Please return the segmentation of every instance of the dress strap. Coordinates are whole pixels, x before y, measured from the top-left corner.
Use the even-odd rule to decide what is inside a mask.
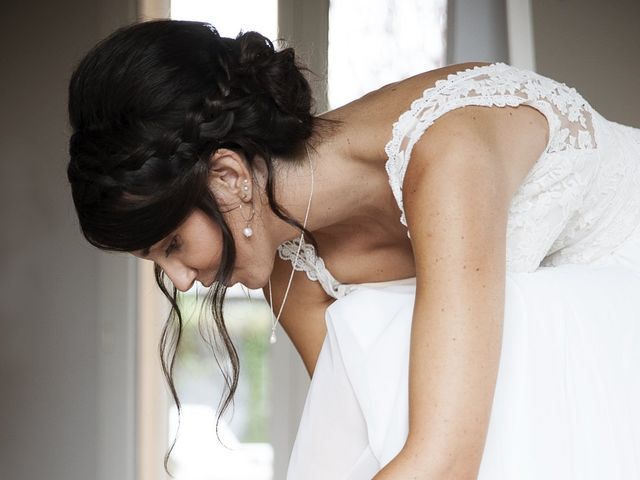
[[[351,292],[357,286],[349,284],[344,284],[336,280],[326,267],[322,258],[317,255],[313,244],[302,241],[302,246],[297,263],[295,260],[300,242],[300,238],[295,239],[286,241],[278,247],[278,253],[280,258],[284,260],[289,260],[295,270],[306,272],[307,277],[311,280],[319,282],[327,294],[334,298],[340,298]]]

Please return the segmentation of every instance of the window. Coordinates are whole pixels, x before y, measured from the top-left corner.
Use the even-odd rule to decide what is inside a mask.
[[[328,93],[330,109],[336,108],[386,84],[397,81],[424,71],[445,66],[446,0],[331,0],[329,12]]]
[[[204,21],[213,25],[222,36],[235,38],[240,31],[254,30],[273,40],[277,35],[277,0],[237,0],[233,2],[218,0],[171,0],[171,18],[175,19]]]
[[[170,442],[178,435],[176,445],[171,454],[169,471],[175,474],[177,480],[195,479],[218,480],[269,480],[273,474],[273,448],[269,440],[267,422],[270,410],[268,400],[269,337],[271,332],[271,317],[268,305],[261,296],[248,298],[234,287],[228,289],[224,305],[224,312],[227,328],[240,357],[240,377],[234,400],[222,416],[219,425],[220,444],[215,431],[217,408],[225,387],[224,380],[209,346],[205,344],[198,331],[198,316],[203,306],[203,289],[197,282],[193,289],[181,298],[180,306],[184,314],[183,337],[175,368],[176,387],[182,403],[182,414],[179,431],[177,409],[172,403],[170,413]],[[205,307],[202,315],[212,316]]]
[[[221,397],[225,389],[225,382],[209,346],[205,344],[198,331],[198,317],[203,305],[203,288],[197,283],[185,296],[181,305],[185,320],[182,344],[177,356],[174,379],[183,409],[178,431],[178,410],[172,402],[169,414],[170,423],[167,449],[177,436],[176,443],[170,457],[169,470],[177,480],[272,480],[273,474],[274,450],[269,438],[268,423],[270,412],[268,383],[269,355],[269,338],[271,331],[271,318],[270,309],[260,291],[250,291],[251,299],[246,297],[239,284],[228,289],[224,305],[224,312],[227,328],[240,357],[240,377],[234,400],[220,419],[218,434],[223,443],[218,442],[215,425]],[[277,0],[238,0],[234,2],[214,0],[171,0],[171,15],[173,19],[205,21],[213,25],[222,36],[235,38],[241,31],[255,30],[273,40],[277,33]],[[211,314],[206,307],[202,314],[210,321]],[[222,365],[229,371],[231,366]]]

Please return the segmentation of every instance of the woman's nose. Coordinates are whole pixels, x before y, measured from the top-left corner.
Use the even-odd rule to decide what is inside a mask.
[[[171,280],[173,284],[179,291],[184,292],[188,291],[193,285],[197,277],[197,271],[191,268],[182,265],[180,266],[175,266],[172,268],[165,270],[165,271]]]

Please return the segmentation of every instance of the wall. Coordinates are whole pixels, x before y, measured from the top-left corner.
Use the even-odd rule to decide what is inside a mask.
[[[448,0],[447,9],[447,64],[481,61],[494,62],[499,61],[508,62],[508,48],[506,14],[506,0]]]
[[[617,0],[613,2],[604,2],[600,0],[531,0],[532,8],[536,64],[538,72],[561,81],[577,89],[594,108],[607,118],[640,128],[640,96],[637,91],[640,74],[640,56],[638,52],[640,45],[640,32],[637,27],[640,16],[640,3],[636,0]]]
[[[0,477],[13,480],[47,479],[52,480],[131,479],[133,470],[132,425],[134,372],[130,361],[134,339],[131,286],[136,274],[130,262],[121,257],[99,253],[80,236],[66,179],[67,147],[66,89],[72,66],[88,48],[108,31],[135,18],[135,3],[124,0],[62,0],[54,2],[3,2],[2,9],[3,26],[0,30],[0,56],[3,60],[0,90],[0,205],[2,232],[0,239],[0,331]]]

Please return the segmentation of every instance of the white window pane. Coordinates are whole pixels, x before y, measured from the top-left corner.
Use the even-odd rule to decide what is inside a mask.
[[[273,480],[274,449],[269,437],[268,422],[271,412],[269,401],[269,336],[271,332],[271,312],[263,297],[252,290],[252,302],[242,295],[236,287],[228,288],[224,306],[224,314],[227,328],[238,353],[240,364],[239,384],[233,400],[220,420],[218,432],[223,445],[217,440],[215,424],[223,392],[226,396],[225,381],[213,355],[198,332],[198,315],[203,304],[203,290],[197,285],[184,296],[184,315],[183,335],[174,370],[175,385],[182,405],[179,431],[177,410],[173,404],[168,414],[170,427],[167,450],[177,435],[176,445],[170,454],[168,468],[176,480]],[[273,40],[277,35],[277,0],[237,0],[233,2],[216,0],[171,0],[171,19],[204,21],[213,25],[221,36],[235,38],[239,33],[254,30]],[[206,308],[202,313],[208,325],[213,326],[212,314]],[[230,374],[230,361],[222,364]]]
[[[424,71],[445,66],[446,0],[330,0],[329,17],[328,95],[330,108],[336,108],[386,84],[400,80]]]
[[[261,297],[249,299],[232,294],[232,289],[228,290],[224,305],[224,312],[227,328],[240,357],[241,371],[233,405],[228,408],[219,423],[219,436],[223,443],[219,442],[215,432],[216,409],[225,387],[224,380],[212,352],[202,339],[198,330],[198,316],[204,304],[203,319],[212,317],[203,301],[205,289],[193,289],[179,299],[184,321],[181,344],[174,371],[175,385],[181,400],[182,410],[180,428],[177,432],[178,423],[177,410],[174,405],[170,412],[169,443],[178,435],[176,445],[171,454],[169,471],[175,474],[177,480],[272,480],[274,450],[268,438],[268,418],[271,410],[268,401],[269,336],[271,331],[271,314],[267,303]],[[213,321],[207,320],[206,325],[211,325]]]
[[[277,34],[277,0],[171,0],[171,19],[205,21],[215,26],[221,36],[235,38],[240,31],[246,32],[252,30],[257,31],[273,41]]]

